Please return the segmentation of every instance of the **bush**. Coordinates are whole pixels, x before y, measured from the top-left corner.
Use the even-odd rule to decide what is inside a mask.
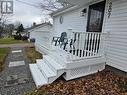
[[[21,34],[17,35],[14,35],[14,39],[17,40],[21,40],[22,38]]]
[[[24,40],[28,40],[28,37],[27,36],[23,36],[22,38],[23,42]]]

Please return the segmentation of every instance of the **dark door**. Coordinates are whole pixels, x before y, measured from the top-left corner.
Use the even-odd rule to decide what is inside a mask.
[[[89,6],[88,19],[87,28],[87,32],[101,32],[102,30],[104,16],[105,6],[105,1],[101,2],[100,2]]]

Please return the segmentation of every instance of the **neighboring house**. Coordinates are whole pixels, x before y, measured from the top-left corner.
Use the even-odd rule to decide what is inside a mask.
[[[24,31],[20,33],[22,37],[23,36],[27,36],[28,38],[28,32],[26,28]],[[16,35],[17,34],[17,30],[13,30],[12,32],[12,36]]]
[[[52,24],[48,23],[41,23],[43,24],[34,25],[29,29],[28,30],[29,34],[30,32],[30,39],[35,38],[35,39],[39,37],[36,36],[41,36],[37,34],[39,33],[46,32],[50,32],[52,28]]]
[[[18,30],[13,30],[12,32],[12,36],[16,35],[17,31]]]
[[[95,73],[104,69],[106,64],[110,66],[114,67],[120,70],[127,72],[127,38],[127,6],[127,1],[125,0],[57,0],[60,2],[69,2],[72,6],[67,7],[59,10],[51,14],[54,20],[52,33],[50,33],[44,34],[43,38],[41,39],[42,43],[38,42],[36,44],[36,49],[42,53],[44,52],[47,55],[43,55],[43,59],[38,59],[36,64],[30,64],[30,69],[34,80],[37,87],[39,87],[43,85],[51,83],[56,80],[59,76],[63,76],[66,80],[69,80]],[[56,47],[53,42],[53,40],[52,42],[53,37],[57,36],[60,37],[61,33],[67,32],[67,38],[68,42],[65,48],[65,50],[64,51],[62,46],[60,49],[60,45],[56,44]],[[48,39],[44,39],[47,38],[48,36]]]

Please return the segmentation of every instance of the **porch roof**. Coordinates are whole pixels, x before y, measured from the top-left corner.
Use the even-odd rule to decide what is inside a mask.
[[[64,13],[72,11],[85,5],[89,5],[95,3],[93,2],[98,2],[103,1],[105,0],[59,0],[57,1],[62,3],[65,2],[69,4],[70,5],[61,9],[59,9],[56,11],[50,14],[52,16],[57,16]]]
[[[72,5],[78,5],[83,6],[81,5],[89,4],[93,2],[105,1],[103,0],[58,0],[58,2],[64,2],[68,3]]]
[[[59,9],[56,11],[50,14],[50,15],[54,17],[55,16],[57,16],[66,12],[72,11],[73,10],[79,7],[77,6],[69,5],[71,6],[64,7],[60,9]]]

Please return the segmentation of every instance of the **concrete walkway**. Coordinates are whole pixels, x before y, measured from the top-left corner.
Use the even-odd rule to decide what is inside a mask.
[[[28,62],[24,51],[24,48],[20,47],[15,47],[11,48],[11,49],[10,53],[6,59],[5,64],[5,68],[3,72],[1,73],[0,74],[0,95],[23,95],[23,93],[31,90],[35,88],[32,78],[30,73],[29,68]]]
[[[7,48],[10,47],[8,48],[21,47],[33,47],[34,45],[34,43],[21,43],[23,44],[19,43],[21,44],[5,44],[1,45],[0,43],[0,48]]]

